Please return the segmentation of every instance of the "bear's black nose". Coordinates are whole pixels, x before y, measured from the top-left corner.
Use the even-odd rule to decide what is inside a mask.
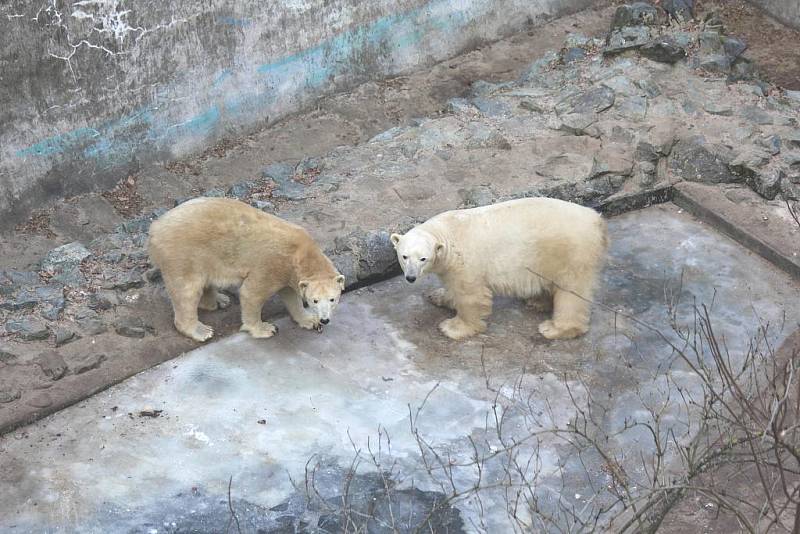
[[[320,322],[325,325],[329,324],[330,320],[331,319],[320,319]]]
[[[406,276],[406,280],[411,283],[415,282],[416,278],[415,276]]]

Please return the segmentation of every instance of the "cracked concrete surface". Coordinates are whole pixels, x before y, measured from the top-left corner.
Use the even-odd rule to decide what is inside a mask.
[[[0,438],[0,495],[0,530],[19,532],[174,532],[223,530],[230,519],[227,491],[232,476],[231,502],[247,532],[321,531],[339,516],[330,511],[341,498],[355,450],[381,445],[380,466],[393,471],[393,499],[418,521],[440,496],[439,475],[426,473],[409,419],[430,395],[413,426],[426,441],[455,460],[469,463],[470,437],[484,455],[494,450],[492,406],[496,403],[508,416],[507,439],[545,428],[565,428],[576,412],[566,386],[579,406],[588,393],[604,408],[603,427],[627,477],[645,484],[638,453],[651,451],[647,437],[636,429],[622,430],[626,421],[649,419],[642,403],[665,400],[670,379],[692,392],[695,379],[655,334],[627,319],[630,315],[670,335],[665,299],[679,298],[678,325],[690,325],[692,303],[710,304],[715,327],[736,359],[761,323],[770,323],[770,340],[777,345],[800,321],[800,288],[787,275],[668,204],[610,219],[611,251],[597,300],[621,313],[595,306],[590,334],[578,340],[547,342],[536,334],[536,325],[544,316],[508,299],[498,299],[486,333],[463,343],[453,343],[437,333],[436,324],[449,314],[429,304],[422,291],[435,285],[433,278],[411,287],[399,278],[346,294],[331,326],[321,334],[300,330],[286,318],[279,319],[280,335],[265,341],[237,334],[153,368],[57,414]],[[553,435],[541,435],[525,452],[536,453],[537,492],[544,510],[555,510],[559,504],[578,505],[589,515],[610,498],[605,489],[591,502],[592,489],[613,487],[613,476],[598,457],[573,450]],[[488,488],[482,491],[483,514],[474,498],[455,499],[434,518],[455,533],[482,523],[492,532],[506,532],[509,524],[502,490]],[[362,460],[352,493],[380,500],[387,498],[367,457]],[[662,423],[687,440],[695,427],[679,402],[664,410]],[[456,468],[453,482],[462,489],[475,482],[474,468]],[[319,503],[304,496],[306,468],[315,472]],[[489,460],[484,465],[486,481],[502,480],[501,462]]]

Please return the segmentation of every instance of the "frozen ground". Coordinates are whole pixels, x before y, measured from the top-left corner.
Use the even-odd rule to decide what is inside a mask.
[[[348,520],[379,532],[419,525],[426,518],[437,532],[508,531],[508,461],[530,462],[528,472],[542,512],[555,512],[567,506],[586,516],[608,501],[619,472],[634,481],[644,479],[639,453],[651,454],[652,442],[639,429],[621,430],[626,422],[650,420],[642,404],[663,401],[679,385],[685,395],[696,387],[695,379],[658,336],[625,316],[653,325],[671,338],[666,302],[678,298],[678,325],[690,325],[692,303],[709,304],[717,335],[724,338],[734,360],[739,357],[759,324],[769,322],[775,344],[797,327],[800,316],[800,290],[786,274],[668,204],[611,219],[612,248],[589,335],[579,340],[547,342],[535,330],[543,316],[514,301],[499,298],[487,333],[462,343],[450,342],[435,327],[449,312],[433,307],[422,295],[436,280],[412,286],[397,278],[347,294],[330,327],[321,334],[299,330],[287,318],[277,319],[280,335],[267,341],[237,334],[159,365],[63,411],[0,438],[0,532],[236,532],[233,512],[242,532],[335,532]],[[564,438],[590,394],[614,465],[587,450],[571,447]],[[688,441],[694,427],[680,403],[667,403],[660,423]],[[481,491],[467,492],[479,480],[473,455],[481,457]],[[452,479],[438,466],[434,451],[451,469]],[[498,434],[495,413],[506,415]],[[465,497],[448,499],[454,487]],[[348,476],[356,458],[358,475]],[[508,452],[513,439],[523,444]]]

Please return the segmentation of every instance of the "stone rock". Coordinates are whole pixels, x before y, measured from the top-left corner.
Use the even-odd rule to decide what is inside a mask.
[[[55,338],[55,343],[56,347],[58,347],[66,344],[77,339],[77,336],[75,332],[69,329],[62,326],[58,326],[53,329],[53,333]]]
[[[702,69],[711,73],[729,73],[731,70],[731,62],[730,58],[722,54],[709,54],[697,58],[697,66]]]
[[[654,166],[658,163],[660,156],[655,147],[651,143],[644,141],[640,141],[637,145],[634,154],[635,161],[640,162],[646,162]]]
[[[357,230],[345,236],[336,238],[334,242],[334,249],[337,256],[341,253],[347,254],[350,265],[344,265],[341,273],[348,277],[349,272],[354,279],[348,278],[348,284],[375,277],[383,277],[394,272],[398,266],[395,252],[390,240],[390,233],[385,231],[378,231],[366,232],[362,230]]]
[[[649,79],[639,79],[634,82],[649,98],[654,98],[660,96],[662,92],[659,86],[653,81]]]
[[[294,180],[295,172],[295,167],[285,163],[274,163],[265,168],[262,174],[264,178],[270,179],[277,184],[271,195],[275,198],[284,199],[293,201],[302,200],[308,198],[309,194],[308,188],[303,184]]]
[[[681,140],[673,147],[669,162],[669,168],[675,175],[688,181],[708,183],[726,183],[741,182],[742,178],[732,173],[728,167],[729,154],[725,154],[723,148],[708,144],[702,137],[698,136]]]
[[[213,188],[203,193],[202,197],[213,198],[221,198],[225,197],[225,190],[218,188]]]
[[[698,37],[700,54],[709,55],[716,54],[724,52],[723,41],[722,35],[716,31],[702,31]]]
[[[488,205],[493,203],[495,196],[489,185],[480,185],[468,189],[459,191],[462,201],[461,206],[468,208]]]
[[[21,391],[17,388],[11,385],[7,384],[0,384],[0,404],[6,404],[15,401],[21,397]]]
[[[84,278],[79,268],[82,261],[92,255],[90,251],[80,243],[74,242],[56,248],[48,252],[41,264],[43,271],[49,274],[56,280],[66,285],[69,285],[74,287],[79,286],[85,282]]]
[[[709,101],[703,104],[703,109],[708,113],[713,115],[726,116],[730,116],[734,113],[732,107],[724,103],[716,101]]]
[[[49,251],[42,262],[42,269],[50,274],[54,274],[80,265],[81,262],[92,255],[90,251],[83,245],[77,242],[73,242],[56,248]]]
[[[483,80],[475,80],[470,87],[470,96],[475,97],[484,96],[488,96],[508,86],[508,83],[494,83]]]
[[[91,354],[72,365],[73,373],[77,375],[99,368],[102,363],[107,360],[106,354]]]
[[[255,200],[251,202],[252,206],[262,211],[271,213],[275,211],[275,206],[272,202],[260,200]]]
[[[49,338],[49,333],[47,326],[44,322],[29,318],[23,318],[16,320],[11,320],[7,321],[5,326],[6,330],[9,334],[14,334],[26,341],[30,341],[43,340]]]
[[[522,108],[532,112],[541,114],[547,112],[547,108],[543,106],[537,101],[533,99],[524,99],[520,101],[519,106]]]
[[[558,126],[559,130],[564,131],[577,136],[586,135],[593,137],[600,137],[599,132],[592,125],[597,121],[593,114],[584,113],[582,114],[568,114],[560,116],[560,122]]]
[[[149,231],[150,223],[168,211],[167,208],[159,208],[148,214],[124,222],[116,229],[120,232],[130,234],[145,234]]]
[[[615,95],[614,90],[606,86],[602,85],[561,100],[556,106],[556,111],[559,113],[582,114],[594,112],[599,113],[613,106],[615,99]]]
[[[30,288],[22,288],[10,294],[4,298],[0,299],[0,309],[5,309],[11,311],[31,310],[39,303],[39,299],[34,289]]]
[[[42,409],[51,406],[53,402],[51,396],[46,392],[40,391],[25,401],[26,404],[32,407]]]
[[[565,49],[562,55],[562,59],[563,63],[568,64],[585,59],[587,55],[586,51],[582,48],[576,47]]]
[[[794,148],[800,148],[800,130],[795,130],[783,136],[788,146]]]
[[[17,356],[4,347],[0,347],[0,363],[8,365],[12,365],[16,363],[17,359]]]
[[[724,33],[724,24],[718,13],[714,12],[709,12],[705,17],[704,21],[704,25],[707,30],[719,33]]]
[[[254,181],[247,181],[243,182],[240,182],[233,185],[227,190],[227,195],[240,200],[245,198],[249,196],[255,185]]]
[[[757,143],[762,147],[766,149],[770,154],[774,156],[780,153],[781,149],[781,137],[778,135],[772,135],[767,137],[763,137],[757,140]]]
[[[113,293],[106,291],[99,291],[101,292],[90,293],[87,299],[87,304],[90,309],[97,311],[102,311],[112,309],[115,304],[110,298],[113,294],[116,301],[115,295]]]
[[[636,2],[629,5],[623,5],[618,7],[615,12],[611,24],[612,30],[635,26],[647,25],[652,26],[658,25],[659,21],[659,14],[657,8],[650,4],[643,2]]]
[[[606,55],[611,55],[634,49],[647,44],[651,38],[651,34],[649,28],[645,26],[634,26],[612,31],[609,35],[603,53]]]
[[[33,271],[18,271],[10,270],[2,272],[3,276],[9,284],[17,286],[33,286],[37,285],[42,281],[38,273]]]
[[[36,289],[36,295],[38,302],[42,308],[41,314],[43,318],[53,321],[58,319],[66,304],[63,287],[56,285],[48,285]]]
[[[93,336],[105,333],[108,329],[104,322],[97,316],[93,317],[87,317],[77,321],[78,326],[85,335]]]
[[[769,125],[773,124],[773,117],[765,111],[755,106],[744,107],[741,113],[742,117],[758,125]]]
[[[573,48],[589,48],[592,44],[592,39],[582,34],[578,33],[569,33],[565,39],[564,46],[566,49]]]
[[[739,57],[732,65],[730,71],[727,81],[731,83],[744,80],[750,80],[754,79],[756,75],[756,71],[755,67],[751,61],[743,57]],[[761,88],[762,95],[764,93],[763,87]]]
[[[694,18],[694,0],[661,0],[660,7],[666,11],[670,18],[674,19],[680,22],[688,21]]]
[[[633,121],[642,121],[646,118],[648,106],[647,98],[642,96],[632,96],[618,100],[615,106],[615,110],[621,115]]]
[[[117,320],[114,325],[115,331],[117,334],[125,337],[136,338],[144,338],[148,331],[155,336],[155,331],[153,327],[146,324],[140,317],[122,317]]]
[[[144,279],[145,267],[138,267],[130,269],[107,269],[103,271],[103,275],[102,288],[108,290],[114,290],[127,291],[131,289],[143,287],[144,283]]]
[[[511,109],[509,105],[500,100],[493,98],[476,97],[472,99],[473,106],[482,114],[488,117],[497,118],[509,116],[511,113]]]
[[[792,100],[795,102],[800,103],[800,91],[794,90],[785,90],[784,94],[787,98]]]
[[[778,169],[765,169],[757,172],[747,179],[747,183],[754,191],[767,200],[774,200],[781,190],[781,183],[784,175],[782,170]]]
[[[520,78],[521,81],[527,83],[535,82],[537,83],[541,81],[546,74],[559,60],[559,56],[555,51],[549,50],[539,59],[533,62],[523,75]]]
[[[676,63],[686,57],[686,50],[678,45],[672,37],[666,36],[647,43],[638,49],[639,54],[648,59],[658,62],[670,64]]]
[[[465,98],[460,98],[452,98],[447,101],[447,110],[452,113],[461,114],[466,114],[474,112],[475,108],[469,100]]]
[[[464,146],[468,149],[487,148],[498,148],[504,150],[508,150],[512,148],[510,143],[497,129],[489,127],[481,123],[471,123],[467,128],[467,138]]]
[[[725,54],[732,59],[738,58],[747,48],[747,44],[740,39],[730,36],[726,36],[722,38],[722,44]]]
[[[40,368],[46,377],[53,381],[59,380],[65,376],[68,370],[68,367],[64,360],[58,352],[53,350],[43,352],[36,358],[35,362]]]
[[[641,91],[632,81],[629,77],[622,75],[617,75],[603,80],[601,85],[610,89],[618,96],[641,96]]]

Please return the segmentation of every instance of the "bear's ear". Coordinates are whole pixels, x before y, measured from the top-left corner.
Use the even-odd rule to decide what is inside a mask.
[[[392,243],[395,247],[397,246],[402,236],[400,234],[394,233],[390,235],[390,239]]]
[[[444,245],[441,243],[437,243],[435,246],[435,251],[436,255],[440,254],[443,249],[444,249]]]
[[[345,276],[340,274],[341,275],[336,276],[335,280],[336,282],[340,287],[340,289],[344,290],[345,286]]]
[[[305,291],[308,287],[309,286],[309,282],[304,280],[298,283],[298,287],[301,291]]]

